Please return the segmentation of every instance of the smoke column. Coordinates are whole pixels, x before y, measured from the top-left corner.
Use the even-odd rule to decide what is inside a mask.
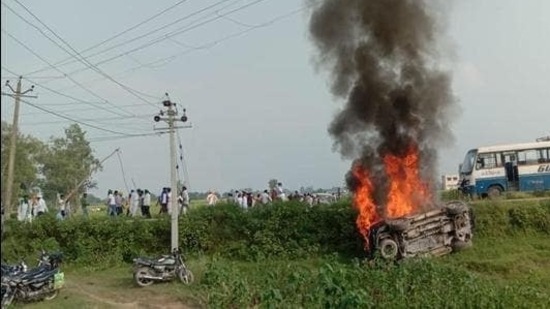
[[[360,162],[372,176],[375,189],[375,199],[378,205],[383,205],[387,187],[387,178],[384,172],[382,158],[388,154],[401,155],[413,144],[419,151],[422,180],[434,185],[438,147],[453,139],[449,127],[451,110],[455,103],[451,89],[451,80],[448,73],[438,68],[437,27],[436,12],[424,0],[325,0],[314,1],[310,24],[310,35],[318,51],[318,66],[329,70],[331,80],[331,91],[335,96],[345,100],[345,106],[334,118],[328,130],[335,141],[334,146],[344,158]],[[348,174],[348,185],[354,190],[354,178]]]

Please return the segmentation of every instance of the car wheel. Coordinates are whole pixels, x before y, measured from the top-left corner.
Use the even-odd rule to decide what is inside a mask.
[[[469,210],[469,206],[465,203],[461,201],[452,201],[454,202],[450,202],[445,205],[446,212],[450,215],[455,215],[470,211]]]
[[[382,257],[386,259],[396,259],[398,255],[398,251],[399,252],[397,243],[394,240],[390,239],[385,239],[380,243],[379,248],[379,250]]]

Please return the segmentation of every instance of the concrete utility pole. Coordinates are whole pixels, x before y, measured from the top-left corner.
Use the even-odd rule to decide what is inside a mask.
[[[191,126],[182,126],[178,127],[174,125],[176,121],[187,122],[186,110],[183,108],[183,115],[179,119],[177,118],[178,112],[176,108],[176,103],[174,103],[169,100],[165,100],[162,104],[166,109],[154,117],[154,122],[165,121],[168,125],[168,129],[164,128],[158,130],[168,130],[170,143],[170,165],[171,187],[170,210],[171,208],[171,249],[172,251],[179,248],[178,232],[178,225],[179,209],[177,204],[178,192],[176,176],[177,162],[177,157],[175,141],[175,130],[179,128],[188,128]]]
[[[14,170],[16,151],[17,140],[18,134],[18,125],[20,105],[20,101],[21,97],[32,98],[37,98],[37,96],[24,95],[27,93],[33,91],[34,85],[25,91],[21,93],[21,86],[22,76],[20,76],[15,91],[11,86],[8,79],[6,82],[5,86],[9,88],[13,93],[6,93],[2,92],[2,96],[3,95],[9,96],[15,98],[15,103],[13,119],[11,136],[9,153],[6,186],[6,190],[4,195],[4,199],[3,203],[6,208],[6,215],[9,216],[11,208],[11,201],[13,189]]]

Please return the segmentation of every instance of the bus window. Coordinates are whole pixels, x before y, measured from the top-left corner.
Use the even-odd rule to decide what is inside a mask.
[[[538,159],[538,163],[546,163],[550,162],[550,148],[547,148],[543,149],[539,149],[537,150],[538,154],[537,154]]]
[[[538,155],[536,150],[535,149],[532,149],[528,150],[518,151],[518,165],[528,165],[537,164],[538,162]]]
[[[482,169],[487,169],[494,168],[498,166],[496,157],[497,157],[495,153],[482,153],[484,154],[479,154],[476,163],[476,168],[477,170]]]

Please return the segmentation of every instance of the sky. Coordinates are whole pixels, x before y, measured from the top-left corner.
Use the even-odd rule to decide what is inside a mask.
[[[181,128],[176,139],[180,179],[184,179],[191,191],[224,191],[244,188],[265,189],[270,179],[276,178],[292,191],[301,187],[328,188],[344,185],[344,176],[351,165],[336,152],[326,128],[344,103],[330,94],[328,74],[314,65],[316,52],[308,34],[309,10],[305,1],[245,0],[69,1],[2,0],[1,69],[2,86],[8,78],[15,88],[18,75],[23,75],[23,90],[34,84],[36,98],[25,99],[21,106],[20,130],[46,141],[63,135],[63,129],[76,121],[80,122],[98,159],[103,159],[118,148],[120,152],[104,161],[103,170],[93,174],[98,186],[91,192],[101,196],[109,189],[127,190],[134,187],[156,191],[170,183],[169,136],[156,134],[164,125],[153,121],[167,92],[170,100],[177,103],[180,116],[185,107],[191,128]],[[444,48],[440,60],[453,76],[453,89],[458,106],[450,126],[455,136],[439,153],[439,174],[455,174],[467,150],[481,145],[533,141],[538,137],[550,135],[550,0],[460,0],[440,7],[439,15],[447,25],[441,31]],[[14,102],[11,97],[1,96],[2,121],[12,122]]]

